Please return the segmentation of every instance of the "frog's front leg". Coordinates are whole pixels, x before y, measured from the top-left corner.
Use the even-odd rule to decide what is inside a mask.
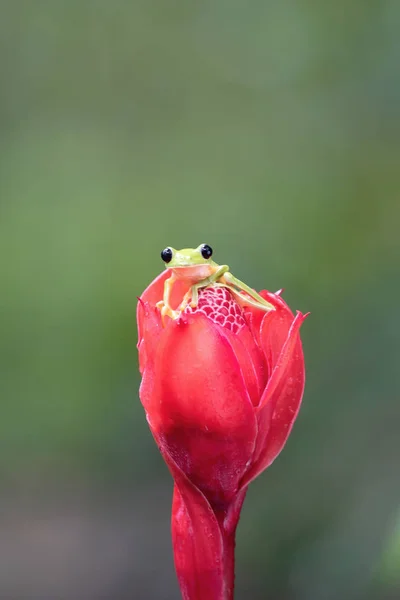
[[[228,272],[224,274],[221,282],[225,284],[232,293],[238,297],[239,301],[246,303],[266,311],[275,310],[275,307],[254,290]],[[245,292],[251,298],[249,298],[241,292]]]
[[[221,265],[216,268],[215,272],[206,278],[198,282],[192,286],[190,291],[191,297],[190,305],[193,309],[198,305],[198,290],[204,288],[217,282],[223,275],[229,271],[229,267],[226,265]]]
[[[164,285],[163,300],[157,303],[156,306],[160,309],[162,320],[166,315],[174,319],[179,316],[179,312],[173,310],[170,304],[170,300],[172,288],[176,280],[175,276],[172,274],[169,278],[165,280]]]

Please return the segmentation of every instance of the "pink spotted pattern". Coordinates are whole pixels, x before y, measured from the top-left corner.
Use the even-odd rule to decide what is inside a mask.
[[[201,312],[215,323],[236,333],[240,330],[242,326],[246,324],[241,307],[234,299],[231,293],[227,288],[210,286],[199,291],[199,300],[196,308],[187,307],[185,311],[191,313]]]

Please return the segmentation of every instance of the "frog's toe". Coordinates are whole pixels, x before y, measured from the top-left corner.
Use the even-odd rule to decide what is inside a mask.
[[[165,316],[167,316],[172,319],[176,319],[179,317],[180,313],[179,311],[175,311],[168,306],[167,305],[163,305],[161,309],[161,314],[163,321]]]

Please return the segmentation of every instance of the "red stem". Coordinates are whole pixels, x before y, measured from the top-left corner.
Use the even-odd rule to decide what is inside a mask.
[[[223,562],[224,584],[224,591],[223,600],[233,600],[234,596],[235,565],[235,531],[227,533],[223,536]]]
[[[245,491],[240,493],[227,507],[212,510],[211,506],[200,492],[193,498],[185,496],[186,502],[175,484],[172,515],[172,531],[175,565],[183,600],[234,600],[235,535],[241,509],[245,495]]]

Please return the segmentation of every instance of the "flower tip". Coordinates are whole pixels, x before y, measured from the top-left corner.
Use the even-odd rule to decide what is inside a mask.
[[[296,313],[296,317],[298,317],[301,321],[301,322],[305,321],[305,320],[311,313],[312,312],[302,313],[302,312],[297,310]]]
[[[274,293],[274,295],[279,296],[284,292],[285,288],[282,288],[280,289]]]
[[[149,306],[148,302],[145,302],[141,297],[137,297],[138,303],[137,307],[137,311],[140,311],[141,308],[143,312],[146,317],[148,316],[149,312]]]

